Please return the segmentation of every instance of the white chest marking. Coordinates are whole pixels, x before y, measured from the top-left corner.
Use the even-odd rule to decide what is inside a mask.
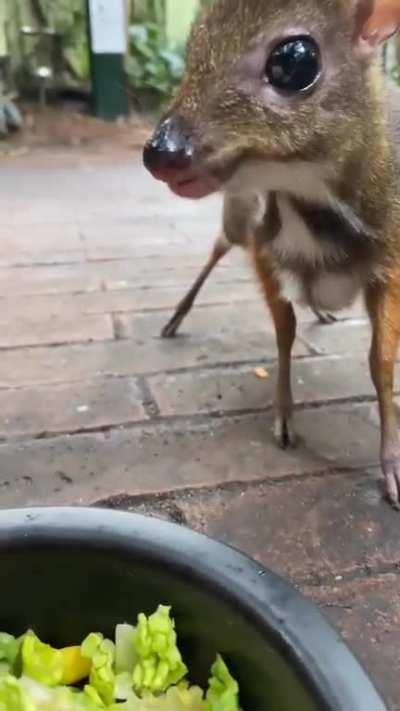
[[[288,163],[282,162],[249,160],[243,162],[226,186],[227,192],[238,193],[253,191],[263,194],[273,191],[278,192],[285,192],[321,205],[330,205],[330,194],[326,184],[328,173],[326,167],[320,164],[303,161],[293,161]]]

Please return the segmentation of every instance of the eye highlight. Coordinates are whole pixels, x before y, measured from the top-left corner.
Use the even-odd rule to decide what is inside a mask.
[[[279,91],[291,93],[299,93],[310,89],[317,81],[321,72],[321,57],[318,45],[309,35],[288,38],[280,42],[273,50],[268,59],[265,70],[265,75],[271,85]]]

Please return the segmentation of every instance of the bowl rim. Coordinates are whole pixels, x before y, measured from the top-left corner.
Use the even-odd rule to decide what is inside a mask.
[[[0,553],[46,545],[59,549],[77,546],[104,552],[117,551],[125,557],[153,561],[161,564],[170,563],[176,571],[211,590],[213,594],[225,598],[245,616],[272,635],[277,646],[283,650],[302,681],[309,689],[322,711],[389,711],[365,670],[338,633],[313,602],[308,600],[288,582],[232,546],[183,526],[156,518],[104,508],[70,507],[54,507],[50,506],[0,510]]]

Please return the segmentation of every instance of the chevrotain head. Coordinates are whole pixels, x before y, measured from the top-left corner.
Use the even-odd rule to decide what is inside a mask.
[[[374,122],[373,81],[378,45],[396,29],[390,16],[378,12],[379,0],[345,0],[216,0],[195,25],[189,42],[186,73],[178,94],[144,150],[144,163],[156,178],[165,181],[176,194],[197,199],[234,183],[244,165],[256,164],[272,173],[290,161],[312,161],[319,164],[337,160],[348,142],[366,141],[362,126]]]

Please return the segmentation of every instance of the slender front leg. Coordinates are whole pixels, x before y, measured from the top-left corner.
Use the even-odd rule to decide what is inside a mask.
[[[372,378],[377,392],[379,404],[381,427],[381,466],[386,481],[387,493],[390,501],[396,508],[400,508],[400,440],[393,394],[394,388],[394,369],[400,338],[400,273],[393,273],[387,282],[370,287],[367,293],[367,306],[371,320],[373,332],[370,360]]]
[[[192,308],[196,298],[205,282],[217,264],[230,250],[232,246],[228,241],[223,233],[216,241],[211,254],[207,262],[189,291],[178,305],[173,316],[163,329],[162,334],[162,338],[174,338],[178,329],[186,316]]]
[[[293,402],[291,382],[291,354],[296,334],[296,317],[291,303],[281,298],[279,282],[264,257],[256,255],[256,267],[266,299],[272,315],[276,331],[279,359],[279,365],[276,404],[277,408],[277,414],[275,426],[275,436],[280,446],[285,449],[295,445],[295,434],[293,428]]]

